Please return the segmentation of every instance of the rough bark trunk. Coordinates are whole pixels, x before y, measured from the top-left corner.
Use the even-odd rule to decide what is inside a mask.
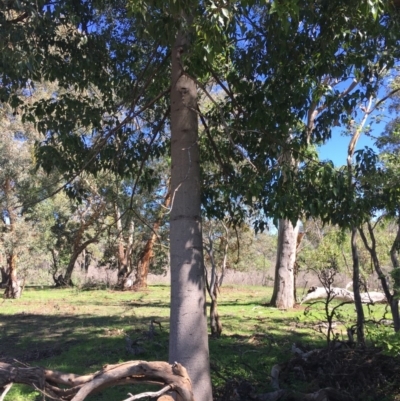
[[[271,305],[281,309],[293,308],[295,302],[294,295],[294,266],[296,258],[296,254],[297,236],[299,228],[299,224],[298,222],[294,228],[290,221],[285,219],[280,219],[279,224],[278,235],[277,258],[275,272],[274,290],[271,300]]]
[[[147,279],[149,271],[150,263],[154,256],[153,250],[162,221],[163,216],[163,212],[162,207],[153,225],[153,229],[151,235],[146,244],[140,256],[140,259],[138,265],[136,280],[134,284],[134,288],[136,289],[147,288]],[[164,198],[163,206],[167,209],[170,205],[171,199],[171,195],[170,188],[168,188],[168,192]]]
[[[22,289],[18,281],[17,274],[17,256],[12,251],[7,257],[7,263],[9,278],[6,287],[4,295],[5,298],[10,298],[15,299],[20,298]]]
[[[356,309],[357,317],[357,342],[362,345],[366,344],[365,343],[364,330],[364,313],[360,291],[360,284],[359,261],[358,250],[356,240],[357,230],[354,226],[352,229],[351,241],[351,245],[353,264],[353,286],[354,300]]]
[[[170,239],[171,287],[171,304],[169,348],[169,360],[179,362],[186,366],[193,383],[194,394],[197,401],[212,401],[212,395],[209,365],[208,339],[205,294],[205,283],[203,261],[202,230],[200,200],[201,196],[197,115],[195,111],[197,103],[197,91],[195,82],[186,75],[182,65],[183,60],[181,57],[188,44],[185,34],[179,32],[172,49],[171,94],[171,190]]]

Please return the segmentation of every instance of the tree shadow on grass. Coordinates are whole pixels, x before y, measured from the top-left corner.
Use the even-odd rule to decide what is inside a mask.
[[[60,315],[16,314],[12,315],[0,315],[0,362],[27,364],[31,366],[38,366],[70,373],[82,374],[95,372],[107,364],[116,364],[124,361],[135,360],[145,360],[150,361],[167,360],[168,354],[168,327],[164,322],[161,326],[150,324],[152,320],[161,321],[162,317],[155,315],[149,315],[143,318],[114,316]],[[126,399],[128,390],[118,388],[105,391],[103,395],[97,394],[87,399],[97,401],[115,399]],[[16,388],[6,397],[15,397],[9,399],[32,399],[34,390],[26,386],[15,386]],[[127,335],[131,341],[127,342]],[[130,387],[130,391],[136,391]]]
[[[165,320],[165,317],[154,315],[143,318],[114,316],[105,317],[81,315],[39,315],[22,313],[13,315],[0,315],[0,360],[10,362],[16,359],[21,362],[79,374],[93,372],[99,369],[105,364],[111,364],[129,360],[168,360],[168,324],[163,323],[161,329],[156,324],[151,335],[149,328],[152,320]],[[258,322],[257,318],[241,316],[241,323],[254,326],[249,335],[236,334],[228,335],[224,334],[218,339],[210,338],[210,350],[213,381],[216,386],[233,377],[247,378],[253,382],[258,383],[261,389],[269,387],[268,377],[273,364],[289,359],[291,343],[306,339],[306,335],[287,331],[284,317],[272,319],[267,323]],[[135,342],[135,346],[139,353],[135,355],[127,351],[125,335],[127,335]],[[237,316],[224,316],[223,325],[237,324]],[[273,333],[269,333],[269,326],[273,327]],[[98,394],[94,400],[102,400]]]
[[[85,310],[91,313],[90,307],[94,305],[93,314],[71,314],[74,309],[70,307],[70,313],[44,314],[20,313],[12,315],[0,315],[0,360],[11,362],[15,358],[22,362],[77,374],[89,373],[99,370],[105,364],[112,364],[130,360],[168,360],[168,336],[169,324],[165,312],[169,305],[169,301],[156,299],[122,299],[116,302],[112,298],[111,303],[94,297],[86,299],[68,298],[66,293],[66,300],[47,301],[46,308],[60,307],[59,313],[69,304],[74,305],[86,304]],[[290,349],[293,342],[307,342],[307,333],[298,333],[290,326],[294,321],[293,315],[284,313],[278,316],[262,306],[261,302],[221,302],[220,314],[225,330],[219,339],[210,338],[210,352],[213,384],[219,386],[232,378],[239,377],[249,380],[256,385],[259,393],[270,389],[269,375],[272,365],[286,360],[291,357]],[[100,401],[125,399],[128,390],[124,388],[107,390],[104,394],[92,396],[90,400]],[[124,308],[140,308],[145,317],[132,315],[124,316]],[[107,312],[109,306],[123,307],[119,311],[112,309],[113,316],[95,315],[96,311]],[[133,348],[139,352],[135,354],[128,352],[125,334],[133,340]],[[154,323],[152,335],[150,328],[151,320],[162,321],[162,328]],[[27,388],[22,390],[25,394],[31,394],[32,390]],[[234,305],[239,310],[231,310]],[[142,311],[146,307],[149,311]]]
[[[70,352],[72,348],[78,348],[88,354],[93,354],[95,348],[99,351],[96,355],[101,355],[110,342],[114,348],[116,342],[120,343],[120,352],[115,353],[115,358],[108,360],[97,358],[100,363],[116,363],[119,358],[128,356],[125,348],[125,334],[133,338],[144,337],[141,341],[145,343],[149,336],[149,326],[153,319],[158,320],[160,316],[149,316],[144,318],[112,316],[60,315],[47,315],[23,314],[0,315],[0,360],[9,361],[14,358],[27,363],[37,362],[48,358]],[[167,329],[156,325],[153,337],[166,337]],[[146,347],[141,347],[145,351]]]

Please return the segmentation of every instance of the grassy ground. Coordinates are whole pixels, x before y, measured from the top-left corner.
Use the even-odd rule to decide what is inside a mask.
[[[3,300],[0,304],[0,360],[9,362],[15,359],[24,363],[80,374],[96,371],[103,365],[138,359],[143,360],[167,360],[168,348],[169,286],[153,286],[143,292],[116,292],[108,290],[96,290],[86,291],[75,289],[27,288],[20,300]],[[281,311],[267,306],[272,290],[265,287],[247,287],[229,286],[222,289],[219,302],[219,311],[223,326],[223,335],[218,339],[210,338],[210,352],[213,384],[220,387],[228,378],[239,377],[255,383],[260,393],[269,389],[269,373],[272,366],[289,358],[291,346],[295,343],[312,348],[325,345],[317,324],[322,315],[318,313],[304,317],[304,306],[288,311]],[[5,401],[36,401],[38,393],[27,387],[14,385]],[[119,400],[126,398],[128,393],[136,390],[121,387],[108,390],[101,395],[97,394],[87,399],[92,401]],[[343,310],[343,318],[354,320],[354,306],[348,305]],[[134,347],[138,354],[134,355],[126,350],[126,334],[134,341]],[[152,319],[160,322],[161,326],[155,325],[155,336],[150,329]],[[336,329],[339,334],[345,330],[340,324]],[[382,307],[376,307],[382,313]]]

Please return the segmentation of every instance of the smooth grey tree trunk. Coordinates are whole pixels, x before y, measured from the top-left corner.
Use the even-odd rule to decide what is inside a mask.
[[[197,90],[195,82],[184,73],[182,55],[187,44],[185,36],[180,32],[177,37],[172,52],[171,113],[171,190],[170,241],[171,287],[170,333],[169,346],[169,359],[171,363],[177,361],[187,368],[193,385],[195,401],[212,401],[212,394],[209,365],[208,337],[205,295],[205,282],[203,262],[202,231],[200,200],[201,195],[198,138],[198,118],[195,110],[197,102]]]
[[[294,228],[293,225],[288,219],[279,219],[278,236],[277,257],[275,271],[274,291],[271,300],[271,305],[281,309],[293,308],[295,302],[294,295],[294,266],[296,259],[297,238],[299,227],[299,221]]]

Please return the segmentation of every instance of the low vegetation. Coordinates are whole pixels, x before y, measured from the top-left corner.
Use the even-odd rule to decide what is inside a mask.
[[[107,290],[58,289],[35,287],[26,289],[21,300],[3,300],[0,315],[0,361],[40,366],[61,371],[79,374],[94,372],[106,364],[112,364],[132,360],[160,361],[168,360],[169,306],[170,289],[166,286],[152,286],[142,292],[118,292]],[[223,329],[220,339],[210,338],[211,369],[215,400],[228,400],[235,391],[243,392],[246,387],[248,395],[265,393],[274,390],[270,377],[272,367],[278,363],[282,367],[281,388],[292,388],[303,391],[311,391],[316,382],[306,384],[289,367],[294,363],[293,344],[304,351],[326,347],[326,327],[323,308],[319,309],[318,304],[307,309],[307,304],[285,311],[267,306],[273,290],[265,287],[229,286],[223,288],[220,295],[219,308]],[[334,322],[334,333],[338,345],[354,353],[358,352],[349,343],[346,329],[355,323],[354,305],[344,305],[341,309],[342,318]],[[30,401],[43,399],[38,392],[25,386],[15,385],[6,396],[5,401]],[[92,401],[119,400],[126,399],[129,392],[138,393],[137,389],[122,386],[110,389],[87,398]],[[368,340],[370,345],[379,341],[381,345],[389,338],[384,329],[377,329],[378,325],[370,323]],[[385,308],[384,304],[364,308],[371,321],[378,321],[383,315]],[[379,348],[393,356],[399,349]],[[318,366],[314,357],[313,367]],[[394,393],[389,399],[396,400]],[[304,365],[304,376],[308,374]],[[339,320],[346,321],[346,327]],[[338,357],[334,359],[336,366]]]

